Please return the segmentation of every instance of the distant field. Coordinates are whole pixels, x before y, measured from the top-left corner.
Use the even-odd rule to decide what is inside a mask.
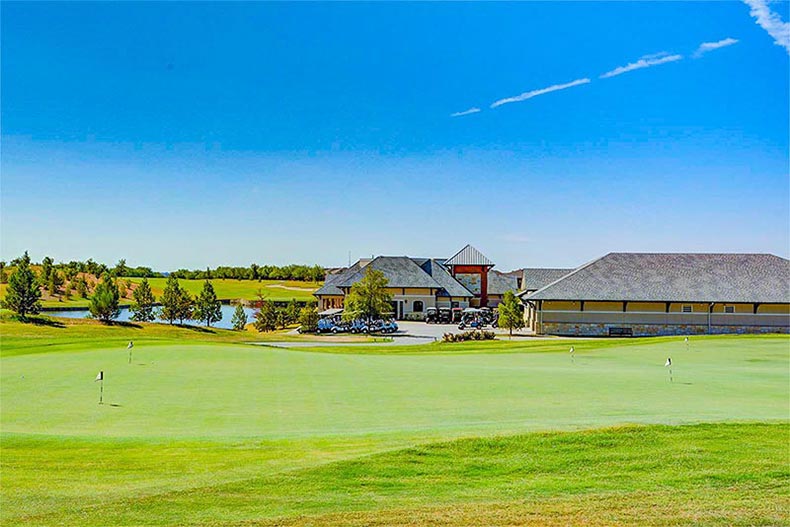
[[[302,300],[316,300],[312,293],[320,287],[322,283],[281,280],[264,280],[260,281],[221,279],[211,280],[218,298],[223,299],[245,299],[250,300],[257,299],[257,293],[259,289],[267,299],[277,301],[285,301],[293,299]],[[200,294],[205,280],[179,280],[179,284],[194,295]],[[156,297],[161,296],[167,280],[166,278],[153,278],[148,280]],[[143,279],[131,278],[132,283],[138,283]]]
[[[316,300],[312,293],[320,287],[322,283],[282,280],[243,281],[226,279],[211,280],[219,299],[240,299],[253,300],[258,298],[257,293],[259,288],[267,299],[275,301],[289,301],[293,299],[304,301]],[[47,308],[70,307],[87,307],[90,300],[74,297],[69,300],[42,300],[42,306]],[[191,294],[196,295],[202,290],[204,280],[179,280],[180,285],[188,290]],[[149,280],[154,294],[157,298],[161,296],[167,279],[163,278],[153,278]],[[7,284],[0,284],[0,299],[4,298]],[[121,303],[126,304],[132,303],[130,298],[122,299]],[[135,278],[128,278],[134,283],[138,283],[143,279]]]
[[[248,344],[257,334],[151,325],[106,327],[90,321],[37,327],[4,321],[0,361],[1,499],[0,522],[4,525],[540,525],[788,525],[790,473],[788,402],[790,398],[790,337],[693,337],[689,351],[681,339],[518,340],[378,348],[341,346],[313,351],[273,349]],[[98,406],[97,371],[105,371],[105,405]],[[134,337],[133,365],[127,364],[126,342]],[[673,383],[663,362],[673,357]],[[572,342],[577,350],[575,359],[566,352]]]

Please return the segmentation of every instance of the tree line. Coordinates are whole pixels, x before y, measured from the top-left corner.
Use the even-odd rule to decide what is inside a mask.
[[[318,265],[305,265],[293,264],[282,266],[252,264],[246,267],[220,266],[214,269],[204,269],[198,270],[180,269],[170,273],[157,272],[146,266],[128,266],[125,259],[121,259],[113,267],[90,259],[83,261],[73,261],[56,263],[51,257],[45,256],[39,265],[46,280],[50,278],[53,269],[58,271],[58,275],[69,282],[80,274],[89,274],[98,277],[108,274],[114,277],[143,278],[150,278],[172,276],[182,279],[225,279],[248,280],[286,280],[319,282],[324,280],[326,270]],[[7,283],[9,269],[17,266],[23,257],[19,257],[10,262],[0,261],[0,283]],[[28,265],[36,265],[28,257]],[[46,281],[41,281],[46,286]]]
[[[181,325],[187,320],[200,321],[208,327],[222,320],[221,304],[210,281],[206,279],[200,293],[193,297],[185,288],[181,287],[176,276],[169,276],[158,304],[147,278],[143,278],[139,285],[132,291],[131,320],[141,322],[165,321],[172,325],[177,321]],[[42,271],[37,275],[32,270],[29,256],[26,251],[23,256],[14,261],[14,270],[9,279],[3,306],[13,311],[24,321],[30,315],[38,314],[41,309],[41,280],[52,280],[59,272],[50,265],[42,266]],[[317,309],[314,303],[301,307],[294,298],[286,307],[279,307],[261,296],[256,303],[257,310],[254,316],[253,326],[260,332],[285,328],[300,321],[308,330],[314,329],[318,319]],[[93,290],[88,308],[92,317],[106,323],[115,320],[120,315],[120,299],[125,296],[126,282],[115,277],[109,272],[105,272]],[[243,305],[239,303],[234,313],[232,321],[234,329],[243,331],[248,321]]]

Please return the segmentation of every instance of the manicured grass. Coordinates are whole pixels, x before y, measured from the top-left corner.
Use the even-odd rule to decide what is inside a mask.
[[[693,338],[687,351],[682,338],[575,340],[576,358],[568,356],[569,340],[523,340],[377,348],[341,346],[313,351],[275,349],[244,343],[260,335],[219,330],[209,332],[159,325],[109,326],[83,320],[60,327],[0,321],[0,446],[0,523],[38,525],[197,525],[584,524],[788,524],[788,403],[790,399],[789,338],[778,336]],[[105,403],[98,406],[98,384],[92,381],[99,370],[105,371]],[[663,365],[668,355],[674,359],[673,383]],[[133,363],[127,364],[126,342],[135,340]],[[646,426],[600,429],[629,423]]]
[[[247,280],[215,279],[211,281],[219,299],[239,299],[254,300],[258,298],[257,294],[259,290],[263,293],[264,297],[273,301],[288,301],[292,299],[303,301],[316,300],[312,293],[320,287],[322,283],[281,280],[265,280],[257,281]],[[180,279],[178,283],[193,295],[199,294],[204,284],[205,280],[186,280]],[[155,296],[160,297],[167,281],[167,278],[150,278],[149,282]],[[131,278],[132,283],[138,283],[143,279]]]
[[[221,443],[64,440],[8,437],[4,438],[4,524],[27,523],[34,525],[437,525],[551,524],[634,525],[787,525],[789,470],[787,424],[739,424],[653,426],[456,440],[368,454],[371,442],[255,442]]]

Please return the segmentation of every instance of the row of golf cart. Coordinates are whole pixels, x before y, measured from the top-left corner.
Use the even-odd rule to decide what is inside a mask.
[[[360,333],[381,333],[388,334],[398,332],[398,326],[394,319],[389,319],[367,320],[362,318],[358,318],[351,321],[343,321],[340,313],[321,317],[318,322],[317,327],[317,333],[330,333],[334,334],[343,333],[351,333],[355,334]]]
[[[494,328],[498,327],[498,312],[486,307],[482,308],[471,308],[473,307],[461,308],[429,307],[426,311],[426,316],[425,321],[429,324],[451,324],[458,323],[458,328],[462,330],[469,328],[481,329],[485,327],[490,326]]]

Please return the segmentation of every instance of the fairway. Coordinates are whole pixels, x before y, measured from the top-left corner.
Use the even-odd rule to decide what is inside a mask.
[[[398,524],[404,515],[423,519],[416,523],[492,524],[527,517],[548,519],[538,498],[551,500],[552,516],[570,522],[630,504],[605,523],[659,523],[642,514],[664,502],[672,488],[679,492],[678,518],[702,514],[712,524],[750,523],[755,517],[771,524],[787,523],[789,369],[787,336],[693,338],[688,350],[682,338],[577,341],[573,358],[565,340],[395,347],[343,347],[301,351],[222,341],[230,332],[183,341],[168,327],[171,337],[137,341],[131,365],[124,345],[128,329],[82,325],[72,338],[52,338],[63,329],[46,328],[37,342],[21,335],[4,340],[0,389],[2,408],[2,524],[57,525],[161,525],[316,524]],[[98,404],[99,384],[92,381],[100,369],[105,375],[103,406]],[[585,494],[596,497],[594,507],[577,501]],[[672,380],[663,362],[673,357]],[[104,338],[86,338],[94,327]],[[483,512],[474,503],[491,503]],[[662,466],[655,457],[673,459]]]
[[[287,301],[294,299],[301,301],[312,301],[316,298],[311,294],[320,287],[322,283],[287,280],[250,280],[212,279],[211,282],[219,299],[232,300],[238,299],[253,300],[258,299],[258,291],[267,299],[273,301]],[[203,287],[205,280],[196,280],[180,279],[179,284],[194,296],[199,294]],[[167,281],[167,278],[148,278],[152,291],[157,298],[161,296]],[[140,283],[142,278],[130,278],[132,283]]]

